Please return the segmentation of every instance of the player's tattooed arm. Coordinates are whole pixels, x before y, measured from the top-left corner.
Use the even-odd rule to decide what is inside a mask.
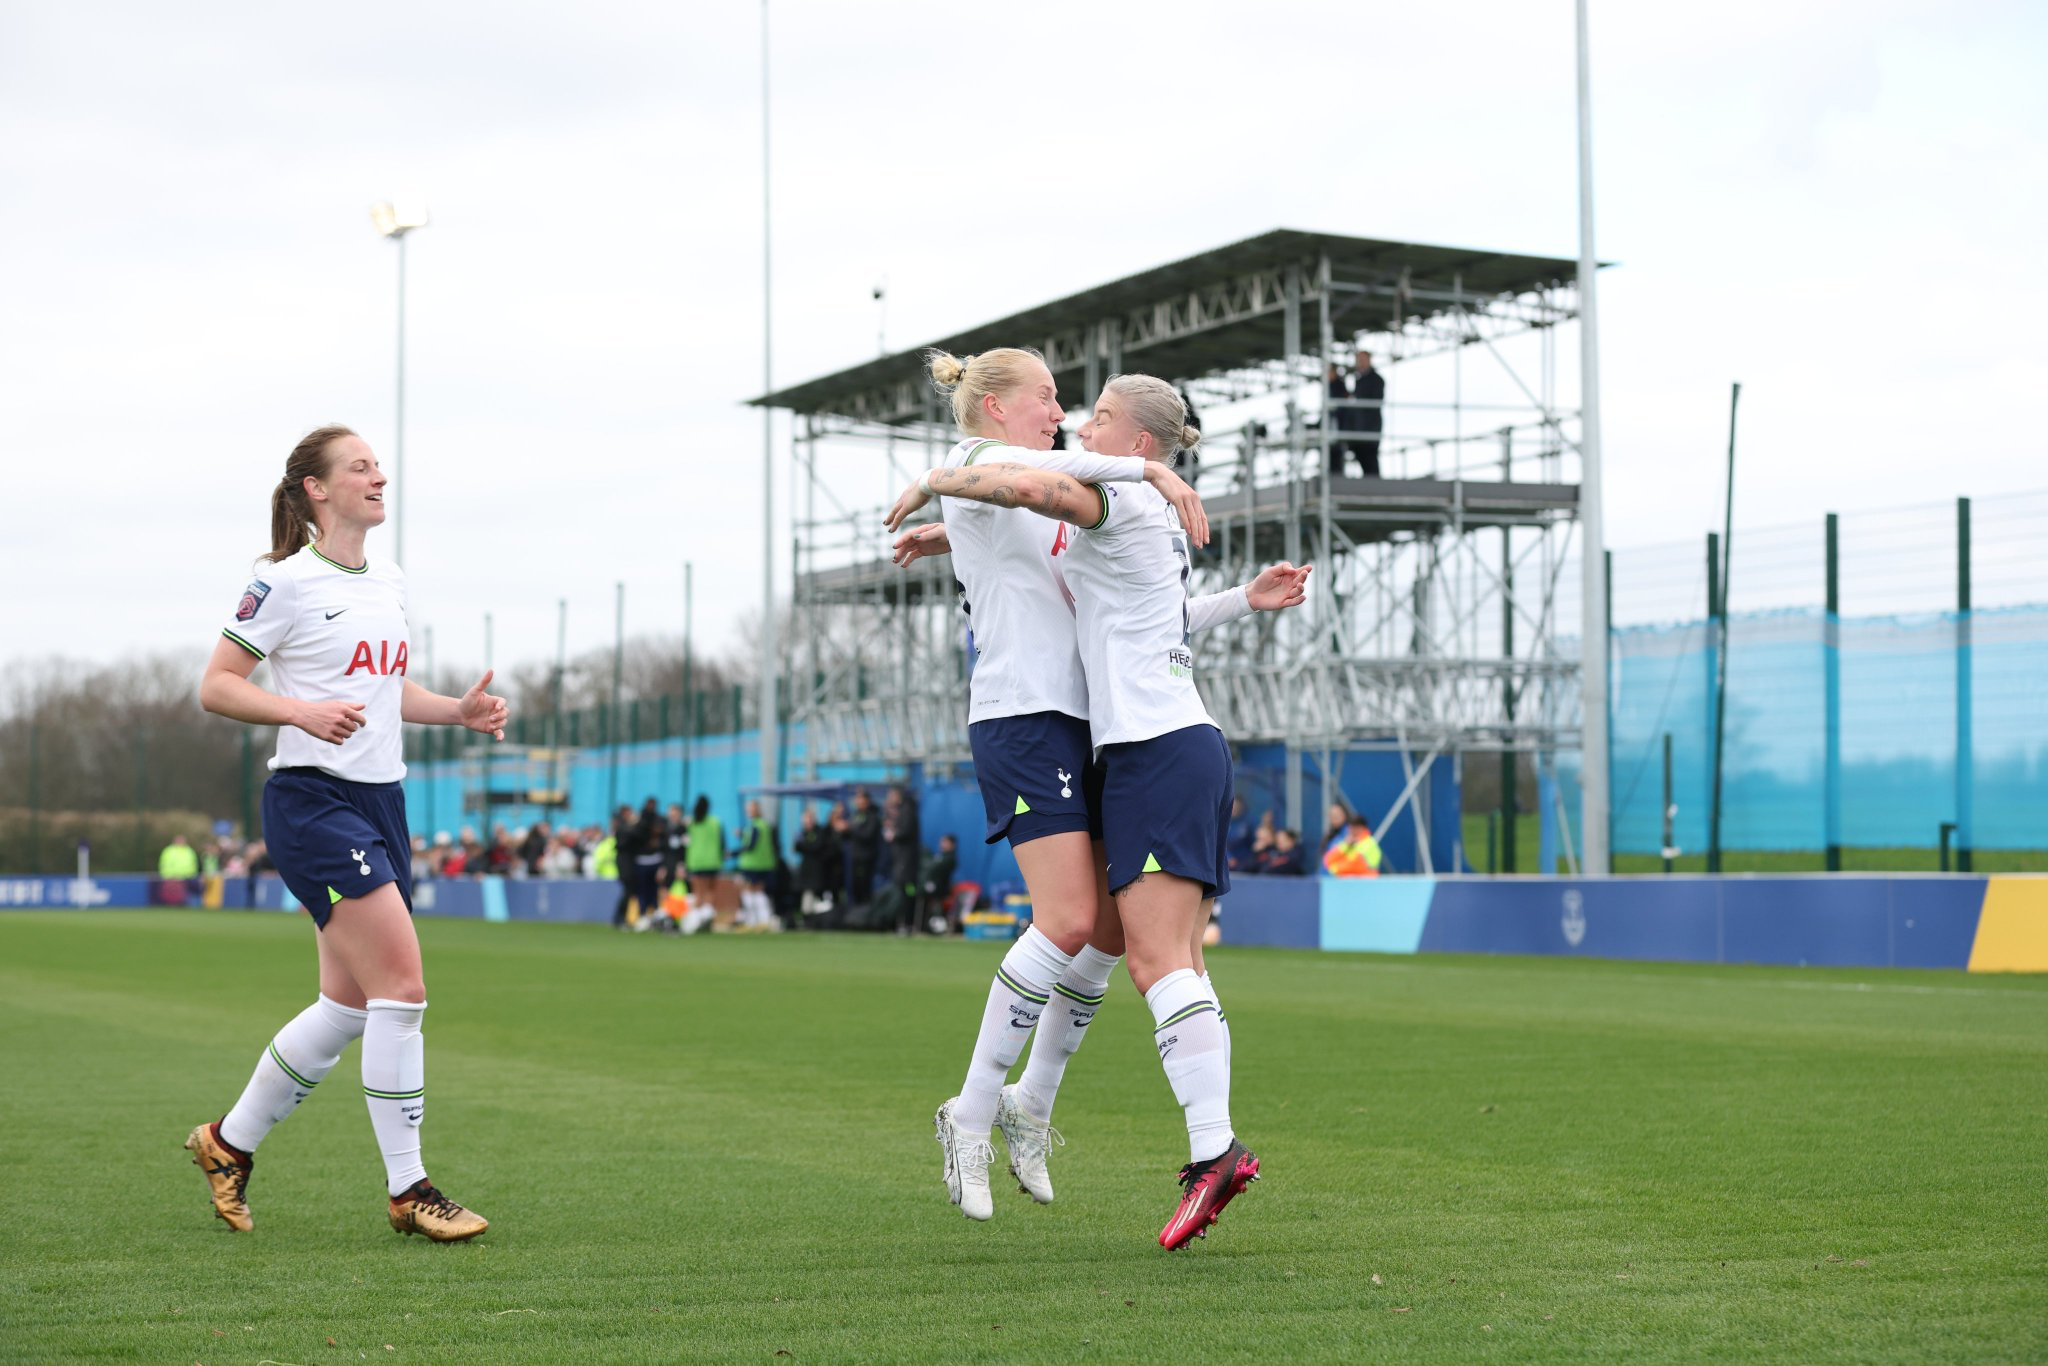
[[[1071,477],[1015,462],[994,462],[970,467],[944,467],[931,470],[920,483],[918,493],[981,502],[1000,507],[1026,509],[1048,518],[1085,526],[1100,522],[1102,508],[1100,499],[1091,486],[1082,484]],[[896,531],[906,513],[898,514],[906,500],[899,499],[897,507],[890,510],[889,528]]]

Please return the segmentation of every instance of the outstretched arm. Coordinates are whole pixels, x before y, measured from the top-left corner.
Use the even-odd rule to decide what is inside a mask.
[[[918,486],[922,493],[984,503],[1003,508],[1022,508],[1048,518],[1083,526],[1098,525],[1103,515],[1102,495],[1095,485],[1085,485],[1067,476],[1008,461],[960,467],[943,467],[930,470]],[[889,531],[899,530],[909,511],[900,499],[890,510],[884,523]]]
[[[1034,457],[1029,461],[997,462],[972,468],[991,469],[1000,464],[1022,465],[1049,475],[1064,475],[1084,486],[1091,483],[1143,481],[1150,484],[1174,506],[1194,548],[1205,546],[1209,540],[1208,521],[1199,494],[1163,462],[1134,457],[1106,457],[1084,452],[1022,452]],[[938,494],[954,496],[922,479],[899,494],[886,517],[886,525],[894,531],[910,516]]]
[[[1250,582],[1222,592],[1190,599],[1188,605],[1190,629],[1199,631],[1240,619],[1256,611],[1277,611],[1298,605],[1305,600],[1305,585],[1312,566],[1296,567],[1285,561],[1267,567]]]

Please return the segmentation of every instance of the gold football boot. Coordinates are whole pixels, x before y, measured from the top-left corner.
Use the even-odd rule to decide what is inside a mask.
[[[235,1231],[246,1232],[253,1228],[253,1220],[246,1199],[246,1190],[253,1168],[253,1158],[237,1154],[220,1140],[216,1123],[197,1126],[182,1145],[193,1154],[193,1163],[205,1173],[215,1214]]]
[[[490,1226],[484,1217],[450,1200],[427,1181],[421,1181],[400,1196],[391,1198],[389,1204],[389,1220],[394,1230],[407,1235],[419,1233],[436,1242],[462,1241],[483,1233]]]

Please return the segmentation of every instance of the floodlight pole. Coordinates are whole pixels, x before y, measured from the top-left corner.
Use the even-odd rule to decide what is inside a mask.
[[[693,681],[693,563],[686,560],[683,567],[684,605],[682,680],[683,734],[682,747],[680,803],[687,809],[691,800],[690,790],[690,775],[693,745],[696,733]]]
[[[1589,52],[1587,0],[1576,0],[1576,22],[1579,242],[1578,282],[1581,332],[1581,475],[1580,508],[1582,576],[1582,867],[1589,876],[1610,873],[1610,770],[1608,712],[1608,606],[1604,571],[1596,293],[1597,259],[1594,238]]]
[[[397,506],[394,518],[394,561],[404,568],[404,534],[405,502],[400,481],[406,469],[404,456],[405,402],[406,281],[407,277],[406,238],[413,229],[426,225],[428,218],[423,207],[386,202],[374,206],[371,212],[373,224],[380,235],[394,240],[398,247],[395,423],[392,469],[389,479],[390,499]]]
[[[406,501],[400,486],[401,476],[406,469],[404,453],[405,409],[406,273],[406,231],[395,232],[398,256],[397,332],[396,337],[396,420],[394,438],[394,467],[391,483],[396,506],[394,524],[394,560],[402,570],[404,566],[404,529]]]
[[[780,740],[777,665],[777,627],[775,611],[773,553],[774,546],[772,472],[773,408],[764,403],[762,439],[763,613],[760,658],[760,712],[758,720],[762,784],[771,785],[777,781]],[[770,168],[769,0],[761,0],[761,37],[763,258],[763,394],[772,392],[772,282]]]

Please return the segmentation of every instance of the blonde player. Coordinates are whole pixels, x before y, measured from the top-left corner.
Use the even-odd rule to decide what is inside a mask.
[[[1126,936],[1130,976],[1153,1010],[1161,1062],[1188,1124],[1190,1160],[1179,1175],[1184,1194],[1158,1240],[1169,1249],[1187,1246],[1258,1173],[1258,1160],[1237,1137],[1229,1113],[1229,1041],[1212,982],[1199,967],[1197,942],[1211,900],[1229,887],[1225,842],[1233,789],[1229,751],[1195,689],[1192,641],[1195,614],[1187,596],[1191,549],[1187,531],[1168,503],[1145,485],[1084,485],[1065,475],[1016,463],[932,470],[919,487],[949,499],[1022,509],[1080,528],[1063,559],[1064,579],[1073,589],[1091,735],[1102,771],[1101,800],[1106,876]],[[1117,376],[1108,383],[1081,435],[1087,450],[1164,461],[1199,438],[1186,424],[1186,404],[1170,385],[1148,376]],[[1309,569],[1275,565],[1242,590],[1244,608],[1301,602]]]
[[[263,833],[282,878],[316,923],[319,995],[266,1046],[242,1095],[220,1120],[195,1127],[184,1144],[206,1176],[215,1214],[238,1232],[253,1227],[246,1196],[256,1146],[326,1077],[351,1039],[362,1038],[361,1072],[372,1127],[387,1170],[388,1222],[399,1232],[454,1242],[485,1232],[487,1220],[443,1195],[428,1179],[418,1142],[425,1092],[422,1018],[427,1005],[419,944],[411,922],[410,848],[402,788],[401,722],[462,726],[502,739],[507,713],[505,700],[488,694],[489,671],[461,698],[438,695],[411,681],[404,578],[396,565],[366,557],[365,535],[385,520],[385,479],[368,445],[347,427],[329,426],[311,432],[293,450],[272,496],[272,547],[222,633],[200,685],[205,708],[248,724],[280,727],[263,798]],[[271,691],[249,681],[254,667],[269,660]]]
[[[1043,1204],[1055,1197],[1046,1164],[1054,1097],[1066,1064],[1083,1040],[1123,948],[1113,916],[1099,926],[1098,907],[1107,901],[1094,842],[1100,835],[1086,717],[1086,691],[1068,598],[1057,571],[1067,529],[967,500],[948,507],[950,546],[978,657],[970,679],[969,735],[986,814],[986,841],[1009,840],[1032,897],[1033,923],[997,967],[960,1092],[940,1106],[934,1118],[948,1197],[971,1220],[991,1218],[991,1129],[1000,1123],[1019,1188]],[[1177,475],[1157,463],[1050,449],[1064,417],[1050,370],[1036,351],[1000,347],[963,359],[938,351],[928,356],[929,375],[950,400],[963,439],[951,454],[973,485],[982,460],[1026,461],[1080,480],[1116,483],[1149,480],[1197,526],[1204,526],[1198,498]],[[1035,1030],[1030,1064],[1015,1087],[1004,1083]],[[913,491],[890,514],[897,522],[925,500]]]

